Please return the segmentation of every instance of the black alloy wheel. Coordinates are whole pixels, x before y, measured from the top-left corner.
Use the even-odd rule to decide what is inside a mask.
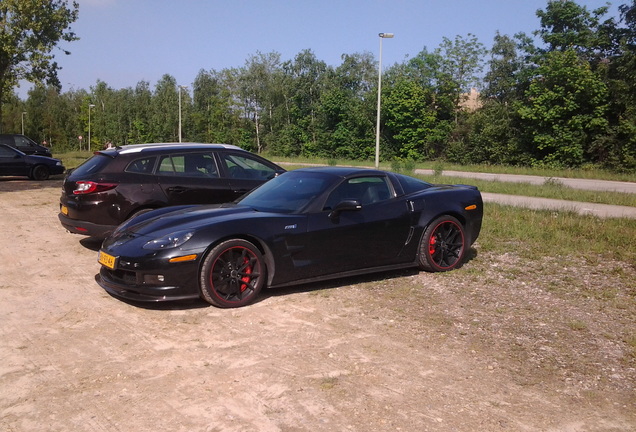
[[[419,251],[419,263],[421,268],[428,271],[435,272],[448,271],[457,268],[461,263],[466,250],[466,243],[464,229],[461,223],[455,218],[446,214],[434,220],[427,228],[424,233],[420,242]]]
[[[203,264],[200,276],[201,293],[203,298],[209,303],[222,308],[233,308],[245,306],[255,300],[265,283],[265,266],[262,254],[252,243],[241,239],[233,239],[221,243],[212,249],[206,257]]]

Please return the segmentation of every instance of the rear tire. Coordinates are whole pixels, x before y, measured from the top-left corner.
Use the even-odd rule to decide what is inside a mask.
[[[223,308],[235,308],[244,306],[254,301],[265,284],[266,270],[262,254],[252,243],[241,239],[233,239],[222,242],[211,250],[206,257],[203,263],[200,275],[201,296],[211,304]]]
[[[456,218],[448,215],[444,215],[434,220],[427,228],[422,236],[419,247],[418,261],[421,269],[433,272],[439,272],[452,270],[458,267],[461,263],[464,257],[466,250],[466,238],[463,226]]]

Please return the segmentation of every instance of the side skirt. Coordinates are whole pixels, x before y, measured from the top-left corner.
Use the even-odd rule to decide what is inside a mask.
[[[417,262],[412,262],[410,263],[404,263],[372,268],[367,268],[322,276],[311,278],[297,280],[269,286],[266,288],[277,288],[310,283],[341,278],[345,278],[355,276],[377,273],[394,270],[417,267],[418,266]]]

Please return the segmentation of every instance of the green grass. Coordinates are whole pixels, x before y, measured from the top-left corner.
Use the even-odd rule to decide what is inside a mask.
[[[562,256],[573,256],[588,260],[617,260],[636,266],[636,229],[636,220],[626,219],[602,219],[591,216],[584,216],[569,212],[562,212],[522,209],[489,203],[485,208],[482,232],[479,238],[480,250],[501,254],[513,251],[524,258],[532,259],[539,256],[557,257]]]
[[[53,156],[54,157],[62,160],[63,164],[67,169],[71,169],[75,168],[87,159],[91,157],[94,153],[87,151],[72,151],[74,152],[58,153],[54,153]]]

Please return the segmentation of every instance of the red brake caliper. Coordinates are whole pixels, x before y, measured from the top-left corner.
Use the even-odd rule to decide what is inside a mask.
[[[245,269],[245,274],[247,275],[241,278],[242,282],[244,282],[241,286],[241,292],[245,291],[247,288],[250,281],[250,276],[249,276],[252,272],[252,268],[253,267],[249,266]],[[246,257],[244,257],[244,264],[248,264],[250,260]]]
[[[436,238],[435,236],[431,236],[429,243],[429,253],[431,256],[435,253],[436,249]]]

